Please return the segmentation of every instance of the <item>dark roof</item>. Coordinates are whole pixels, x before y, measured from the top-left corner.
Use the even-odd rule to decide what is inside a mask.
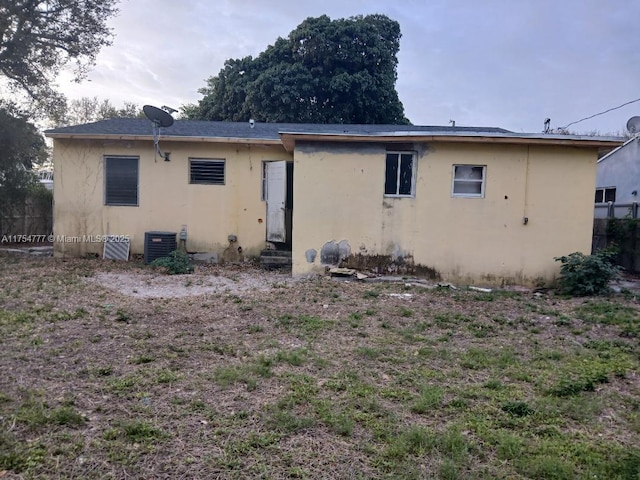
[[[373,135],[381,133],[412,132],[460,134],[469,133],[512,133],[507,130],[491,127],[459,127],[437,126],[389,125],[336,124],[262,123],[256,122],[254,128],[250,127],[249,122],[224,122],[176,120],[171,127],[161,129],[161,136],[166,137],[233,138],[279,140],[279,132],[294,133],[327,134]],[[94,135],[139,136],[152,135],[152,125],[148,119],[117,118],[80,125],[45,130],[45,134],[55,136],[78,135],[89,136]]]

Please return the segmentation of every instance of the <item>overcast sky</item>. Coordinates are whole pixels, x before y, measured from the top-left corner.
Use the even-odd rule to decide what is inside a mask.
[[[284,37],[306,18],[326,14],[333,19],[381,12],[400,23],[402,34],[396,87],[410,122],[417,125],[446,125],[453,119],[460,126],[496,126],[519,132],[541,132],[545,118],[551,117],[551,127],[559,127],[640,97],[640,0],[224,0],[121,0],[119,15],[110,21],[115,37],[113,45],[102,50],[87,82],[71,83],[68,76],[59,78],[60,89],[70,98],[86,96],[110,99],[118,107],[125,101],[175,107],[200,100],[198,91],[209,77],[217,74],[226,59],[256,56],[279,37]],[[569,127],[580,133],[596,130],[603,134],[622,131],[629,117],[640,114],[639,102]]]

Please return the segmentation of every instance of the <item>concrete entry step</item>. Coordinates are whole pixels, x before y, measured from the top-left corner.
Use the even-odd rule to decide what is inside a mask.
[[[292,263],[292,258],[291,260],[292,253],[291,251],[281,250],[263,250],[260,255],[260,263],[261,267],[268,270],[272,269],[289,268],[290,270]]]

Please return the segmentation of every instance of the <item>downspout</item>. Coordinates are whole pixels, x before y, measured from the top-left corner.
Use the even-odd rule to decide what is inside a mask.
[[[525,180],[524,197],[523,220],[522,219],[523,225],[527,225],[529,221],[528,212],[528,194],[529,186],[528,184],[530,164],[530,146],[527,144],[526,164],[525,171]]]

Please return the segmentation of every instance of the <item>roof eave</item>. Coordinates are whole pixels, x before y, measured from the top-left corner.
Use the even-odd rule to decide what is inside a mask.
[[[293,151],[296,141],[348,142],[375,142],[392,143],[397,142],[404,143],[408,142],[429,143],[439,142],[444,143],[483,143],[571,146],[586,148],[598,148],[605,147],[614,148],[622,143],[622,140],[612,137],[579,137],[555,136],[551,137],[543,136],[524,136],[500,134],[496,135],[478,134],[453,135],[449,134],[387,134],[365,135],[339,134],[313,134],[290,132],[280,132],[282,143],[287,151]]]
[[[627,145],[635,140],[640,141],[640,136],[633,136],[626,141],[621,145],[611,151],[605,155],[600,158],[597,163],[601,163],[607,159],[619,150],[623,149]]]
[[[283,145],[280,139],[249,138],[227,137],[182,136],[161,135],[160,140],[166,142],[184,142],[207,143],[221,143],[244,144],[275,145]],[[54,139],[68,139],[101,140],[144,141],[152,141],[155,139],[150,135],[111,134],[94,134],[52,133],[45,133],[46,137]]]

